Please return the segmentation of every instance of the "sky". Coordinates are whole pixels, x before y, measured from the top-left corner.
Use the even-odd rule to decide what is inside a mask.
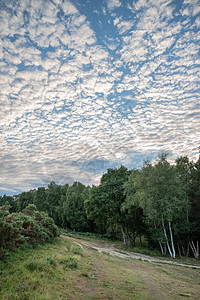
[[[163,152],[168,153],[168,159],[173,162],[177,157],[187,155],[192,160],[197,160],[200,143],[200,103],[199,99],[200,55],[199,46],[200,30],[200,1],[195,0],[57,0],[0,0],[0,194],[12,195],[46,185],[52,181],[62,185],[79,181],[86,185],[99,184],[100,177],[109,169],[123,165],[130,169],[142,167],[144,160],[154,161],[157,156]]]

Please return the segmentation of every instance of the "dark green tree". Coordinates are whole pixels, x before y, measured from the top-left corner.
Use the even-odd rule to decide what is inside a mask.
[[[129,228],[129,231],[133,237],[132,239],[133,241],[132,245],[136,244],[134,243],[136,237],[139,236],[140,240],[140,244],[142,244],[142,239],[140,238],[144,235],[147,235],[147,229],[144,220],[143,211],[139,204],[138,203],[134,203],[132,200],[137,190],[135,186],[135,178],[139,175],[140,171],[138,170],[132,170],[127,182],[125,182],[124,187],[125,200],[122,206],[122,211],[126,214],[127,222],[127,228]]]
[[[0,196],[0,206],[2,206],[6,204],[8,204],[10,207],[10,212],[16,212],[17,206],[16,196],[12,196],[2,195],[4,196]]]
[[[52,181],[48,186],[48,189],[46,189],[46,202],[48,207],[47,208],[46,212],[47,212],[49,216],[53,218],[56,224],[60,223],[59,222],[59,217],[57,211],[57,207],[59,206],[59,202],[62,194],[62,188],[61,186],[56,184],[56,183]]]
[[[89,192],[90,188],[86,186],[79,182],[74,182],[72,186],[69,187],[66,193],[66,195],[61,197],[62,211],[63,226],[78,231],[86,231],[89,229],[88,224],[88,222],[84,205],[84,202],[88,197]]]
[[[35,190],[31,190],[27,192],[24,192],[18,195],[17,198],[17,211],[21,211],[30,204],[33,204],[34,202],[34,200]]]
[[[46,191],[45,187],[39,187],[36,191],[34,196],[34,200],[33,202],[36,206],[39,211],[43,211],[47,212],[48,210],[48,205]]]
[[[106,173],[102,176],[99,187],[93,187],[90,192],[89,199],[85,203],[86,210],[88,218],[94,219],[98,223],[102,222],[108,226],[120,228],[123,237],[124,243],[132,243],[132,231],[129,231],[130,218],[127,214],[122,208],[122,206],[125,200],[124,189],[124,184],[128,179],[130,172],[123,165],[118,169],[108,169]]]

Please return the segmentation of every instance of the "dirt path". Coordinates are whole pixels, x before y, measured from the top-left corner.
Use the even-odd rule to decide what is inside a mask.
[[[82,248],[84,246],[90,248],[99,252],[100,253],[106,253],[112,256],[122,258],[129,258],[156,263],[169,264],[184,267],[196,269],[200,269],[200,266],[198,266],[187,264],[180,263],[160,258],[156,258],[146,255],[136,253],[127,251],[123,251],[119,250],[112,245],[108,246],[100,246],[96,244],[87,241],[74,238],[67,235],[62,235],[63,238],[66,238],[71,240],[75,242],[78,246]]]

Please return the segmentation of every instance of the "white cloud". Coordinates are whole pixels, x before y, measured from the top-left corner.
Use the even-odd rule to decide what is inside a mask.
[[[130,163],[133,152],[140,152],[144,155],[158,149],[173,151],[174,155],[181,154],[195,154],[195,146],[200,139],[197,131],[199,120],[198,91],[199,74],[198,69],[198,34],[190,28],[184,32],[181,16],[178,22],[171,22],[170,18],[175,14],[169,1],[139,1],[128,7],[135,15],[135,19],[128,19],[118,12],[110,15],[116,30],[111,38],[107,38],[104,44],[100,42],[86,16],[81,15],[71,1],[57,1],[45,2],[30,1],[30,6],[21,0],[19,18],[14,18],[10,24],[12,14],[2,13],[5,22],[1,23],[3,60],[0,79],[1,89],[0,117],[1,135],[1,154],[0,165],[4,161],[5,155],[9,155],[10,169],[3,169],[2,180],[4,187],[8,183],[9,174],[25,174],[21,176],[10,177],[13,185],[21,189],[29,189],[40,180],[44,184],[51,180],[61,181],[84,180],[88,183],[98,182],[102,169],[97,167],[95,172],[86,168],[87,164],[98,159],[112,163]],[[22,13],[25,6],[30,15],[29,21],[23,28]],[[110,11],[121,5],[120,1],[111,1],[107,3]],[[62,8],[65,15],[59,20],[56,13]]]
[[[117,24],[118,30],[119,28],[119,33],[122,34],[123,34],[127,31],[128,31],[133,27],[134,23],[133,21],[124,21],[118,22],[116,23],[116,18],[115,20],[115,24]]]
[[[118,0],[107,0],[107,6],[109,10],[112,10],[116,8],[121,6],[121,2]]]
[[[62,6],[62,8],[65,14],[68,15],[72,15],[78,13],[77,9],[75,7],[72,3],[73,2],[67,1],[65,1]]]

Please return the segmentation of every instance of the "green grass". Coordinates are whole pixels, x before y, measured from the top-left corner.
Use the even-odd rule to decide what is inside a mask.
[[[9,252],[4,260],[0,260],[0,299],[5,300],[18,300],[77,299],[83,299],[87,300],[94,299],[108,299],[125,300],[133,299],[142,300],[167,299],[171,300],[188,298],[193,299],[200,299],[200,271],[198,270],[170,265],[165,265],[146,262],[129,259],[122,259],[113,257],[106,254],[101,254],[96,251],[86,247],[82,249],[76,243],[65,238],[57,238],[54,243],[41,245],[34,249],[25,247],[14,252]],[[109,242],[91,238],[97,243],[103,245]],[[77,238],[77,242],[81,240]]]
[[[78,268],[79,265],[83,256],[82,252],[78,253],[75,247],[67,240],[61,239],[57,239],[56,243],[52,244],[45,244],[34,249],[32,248],[27,248],[19,249],[14,252],[10,252],[4,260],[0,261],[0,299],[8,299],[12,300],[23,299],[67,299],[62,296],[70,293],[76,288],[75,287],[67,289],[64,287],[69,276],[69,273]],[[78,273],[82,269],[80,267]]]

